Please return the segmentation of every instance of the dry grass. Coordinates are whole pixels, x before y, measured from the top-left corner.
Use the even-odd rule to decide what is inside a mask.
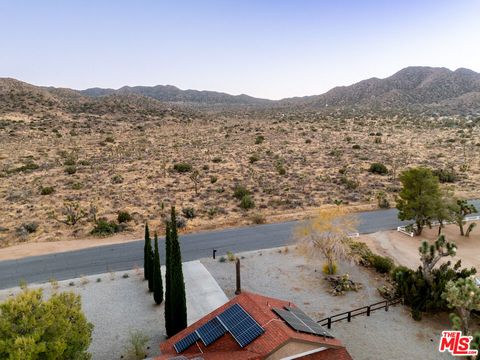
[[[201,119],[180,122],[173,119],[146,118],[142,121],[77,115],[72,118],[21,118],[3,114],[0,131],[0,246],[14,245],[20,242],[44,242],[88,238],[93,225],[86,217],[73,227],[62,224],[51,217],[52,210],[58,214],[65,201],[78,202],[85,211],[93,204],[98,207],[98,216],[114,220],[118,211],[127,210],[133,217],[126,232],[116,235],[119,239],[141,237],[143,223],[148,220],[152,228],[162,232],[163,220],[171,204],[176,206],[180,215],[182,208],[193,207],[197,217],[187,221],[187,231],[253,223],[259,219],[269,222],[303,218],[319,206],[339,201],[361,209],[371,209],[377,206],[376,194],[384,190],[391,204],[400,184],[389,175],[383,176],[369,173],[368,169],[372,162],[382,162],[391,170],[422,164],[438,169],[453,165],[460,177],[455,186],[457,193],[469,197],[479,197],[480,180],[479,149],[474,140],[479,138],[479,129],[459,133],[458,128],[433,127],[428,124],[401,124],[396,119],[368,120],[284,120],[271,118],[255,119],[239,116],[212,116],[210,120]],[[233,194],[235,184],[243,184],[250,192],[256,206],[251,210],[242,210]],[[200,175],[197,196],[189,173],[175,172],[173,165],[182,162],[189,163]],[[36,232],[16,231],[22,224],[38,223]],[[459,172],[466,153],[469,172]],[[41,196],[41,188],[53,187],[54,193]],[[72,165],[76,171],[70,174],[65,171]],[[466,139],[465,154],[460,139]],[[29,169],[31,163],[39,167]],[[371,136],[378,131],[382,136]],[[264,141],[256,140],[263,135]]]

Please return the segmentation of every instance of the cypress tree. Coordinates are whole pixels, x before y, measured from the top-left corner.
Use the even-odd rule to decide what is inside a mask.
[[[186,299],[185,286],[182,267],[181,252],[178,235],[176,220],[175,208],[172,206],[171,213],[170,247],[169,251],[171,259],[169,264],[171,271],[169,282],[171,307],[169,310],[171,311],[171,319],[172,323],[171,330],[171,334],[166,333],[170,336],[174,335],[187,327],[187,316]]]
[[[170,223],[168,220],[166,223],[165,244],[166,264],[165,283],[166,281],[165,288],[165,325],[167,336],[173,335],[172,330],[172,324],[171,295],[170,281],[171,275],[171,262],[170,247],[171,249],[170,242],[171,244],[170,237]]]
[[[153,275],[153,294],[154,300],[156,304],[161,304],[163,300],[163,286],[161,272],[161,268],[159,255],[158,242],[158,237],[155,231],[154,242],[155,242],[154,247],[155,248],[154,252]]]
[[[149,275],[149,271],[150,265],[149,267],[149,262],[151,258],[150,254],[151,250],[151,242],[149,232],[149,228],[148,223],[146,223],[145,228],[145,234],[144,255],[144,279],[148,281]]]

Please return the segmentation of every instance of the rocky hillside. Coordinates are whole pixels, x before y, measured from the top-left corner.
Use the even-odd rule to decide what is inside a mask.
[[[431,116],[454,115],[478,117],[480,113],[480,74],[470,70],[461,68],[454,71],[444,68],[422,67],[408,67],[385,79],[371,78],[349,86],[337,87],[321,95],[285,99],[277,101],[256,98],[245,95],[236,96],[212,91],[182,90],[170,85],[123,87],[117,90],[111,89],[93,88],[79,91],[68,89],[38,87],[17,80],[6,78],[0,79],[0,113],[13,112],[31,113],[59,111],[73,113],[90,113],[101,115],[112,113],[146,115],[160,115],[173,111],[181,112],[187,117],[198,110],[225,110],[232,111],[259,110],[263,112],[328,112],[334,114],[341,112],[349,117],[358,114],[393,116],[397,115],[420,116]]]
[[[480,74],[470,70],[461,68],[454,71],[444,68],[420,67],[408,67],[385,79],[372,78],[349,86],[336,87],[324,94],[320,95],[300,98],[286,99],[282,101],[284,105],[293,105],[313,109],[336,108],[352,108],[368,110],[380,109],[385,110],[428,110],[436,111],[442,114],[458,115],[480,114]]]

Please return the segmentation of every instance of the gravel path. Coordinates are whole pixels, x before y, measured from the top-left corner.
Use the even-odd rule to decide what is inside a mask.
[[[291,301],[304,310],[313,318],[318,320],[327,316],[346,311],[382,300],[376,288],[384,283],[382,278],[370,270],[346,263],[340,263],[340,273],[349,273],[352,280],[362,283],[363,288],[357,292],[350,292],[343,296],[332,296],[320,270],[320,263],[307,263],[302,256],[296,255],[294,247],[273,249],[235,254],[241,258],[241,276],[243,289],[269,296]],[[380,310],[372,313],[371,317],[361,316],[354,318],[351,323],[343,322],[333,324],[331,332],[343,341],[355,360],[399,359],[451,359],[451,355],[441,354],[437,351],[438,343],[442,329],[447,329],[449,325],[448,317],[444,316],[431,318],[416,322],[411,318],[407,308],[397,304],[387,312]],[[201,260],[229,297],[234,296],[235,284],[235,267],[233,262],[221,262],[217,260],[206,259]]]

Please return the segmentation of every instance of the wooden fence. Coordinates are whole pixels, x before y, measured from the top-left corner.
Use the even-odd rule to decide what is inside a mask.
[[[316,322],[323,326],[327,326],[328,329],[332,329],[331,328],[332,323],[338,322],[344,320],[350,322],[353,317],[365,314],[370,317],[371,312],[381,309],[386,309],[384,310],[388,312],[389,306],[395,305],[403,301],[401,298],[398,298],[393,300],[386,300],[382,301],[366,306],[345,312],[337,314],[331,316],[318,321]]]

